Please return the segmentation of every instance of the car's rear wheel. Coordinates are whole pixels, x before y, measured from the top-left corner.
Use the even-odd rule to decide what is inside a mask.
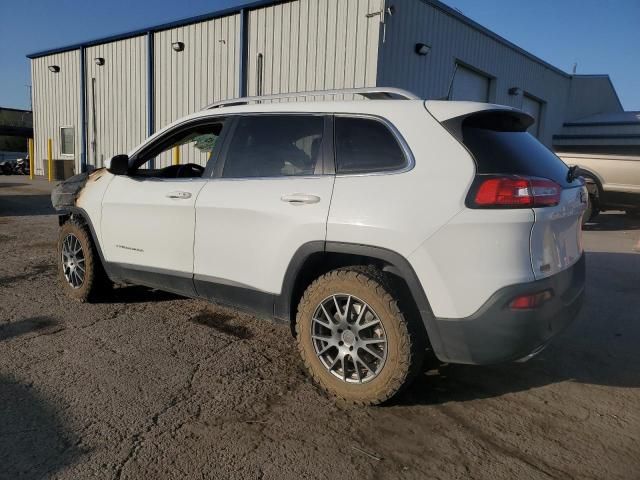
[[[421,367],[424,353],[423,332],[408,321],[401,311],[391,286],[382,272],[371,268],[352,267],[333,271],[320,277],[307,288],[299,305],[296,322],[297,342],[305,366],[316,382],[329,393],[349,402],[366,405],[378,404],[392,397],[408,384]]]
[[[59,276],[67,294],[76,299],[83,302],[94,299],[98,290],[110,284],[103,269],[89,233],[86,226],[75,220],[71,220],[65,223],[61,228],[58,241],[58,268]]]

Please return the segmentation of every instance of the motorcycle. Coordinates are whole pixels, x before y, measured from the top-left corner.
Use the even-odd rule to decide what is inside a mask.
[[[5,161],[0,161],[0,172],[5,175],[12,175],[14,171],[14,165],[15,161],[11,160],[3,160]]]
[[[14,174],[29,175],[30,173],[30,164],[28,156],[25,158],[21,158],[17,159],[15,164],[14,167]]]

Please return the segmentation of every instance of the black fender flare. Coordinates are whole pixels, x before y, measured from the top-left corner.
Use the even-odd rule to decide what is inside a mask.
[[[89,215],[85,210],[80,207],[74,206],[65,207],[58,211],[59,223],[61,226],[69,217],[74,216],[80,217],[88,227],[95,247],[103,267],[108,277],[113,281],[118,281],[119,277],[114,272],[105,258],[93,224]]]
[[[604,203],[603,202],[603,197],[604,191],[603,187],[602,182],[597,174],[587,169],[578,166],[576,170],[576,175],[586,177],[586,179],[593,180],[597,189],[596,196],[600,204]],[[589,189],[589,185],[587,182],[587,189],[591,195],[592,191]]]
[[[426,294],[420,281],[412,266],[406,258],[397,252],[384,248],[361,244],[327,241],[315,241],[304,244],[297,250],[289,264],[284,277],[281,293],[278,297],[274,306],[274,313],[277,318],[284,319],[291,319],[291,301],[296,280],[307,259],[312,255],[319,253],[333,253],[369,257],[383,262],[393,267],[392,271],[400,276],[406,283],[417,308],[432,347],[437,357],[444,357],[444,347],[438,327]]]

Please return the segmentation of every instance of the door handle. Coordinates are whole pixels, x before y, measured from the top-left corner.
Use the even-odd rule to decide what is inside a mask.
[[[167,199],[168,198],[177,199],[187,199],[191,198],[192,194],[190,192],[182,191],[174,191],[166,194]]]
[[[321,198],[315,195],[295,193],[295,194],[282,195],[281,199],[283,202],[287,202],[293,205],[312,204],[320,202]]]

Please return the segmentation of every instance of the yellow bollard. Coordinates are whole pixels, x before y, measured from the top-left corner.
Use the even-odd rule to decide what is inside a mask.
[[[47,147],[48,168],[48,181],[51,182],[53,177],[52,172],[52,140],[48,138]]]
[[[33,180],[34,176],[34,141],[31,137],[28,140],[28,148],[29,162],[30,180]]]
[[[180,150],[179,146],[175,146],[173,149],[173,165],[179,165],[180,163]]]

